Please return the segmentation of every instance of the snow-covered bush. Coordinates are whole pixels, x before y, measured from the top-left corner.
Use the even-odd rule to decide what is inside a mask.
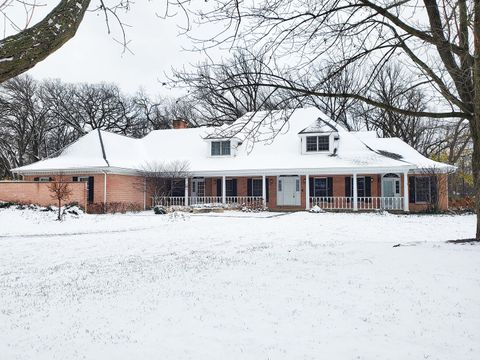
[[[167,210],[166,207],[159,205],[155,205],[153,209],[154,213],[158,215],[162,215],[167,214]]]
[[[318,205],[316,205],[314,206],[310,209],[311,214],[312,213],[325,213],[325,210],[321,209]]]

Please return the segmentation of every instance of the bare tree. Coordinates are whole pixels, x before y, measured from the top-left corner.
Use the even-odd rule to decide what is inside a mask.
[[[193,111],[203,124],[220,125],[224,123],[231,123],[246,113],[262,110],[271,110],[279,107],[280,98],[273,95],[278,91],[272,92],[258,84],[262,82],[264,72],[268,70],[268,65],[265,58],[261,54],[254,55],[245,50],[232,53],[232,57],[220,63],[205,62],[196,66],[193,71],[179,70],[174,70],[172,82],[175,86],[186,87],[189,93],[186,99],[190,103],[194,104]]]
[[[185,185],[185,178],[190,177],[190,163],[187,161],[174,161],[170,162],[154,162],[146,163],[139,172],[144,181],[136,186],[152,196],[155,202],[156,201],[161,198],[173,196],[181,196],[180,193],[184,193]]]
[[[58,213],[57,220],[60,221],[62,220],[61,213],[62,215],[61,208],[62,204],[69,200],[70,196],[72,195],[72,191],[70,187],[68,182],[66,182],[64,177],[60,174],[61,175],[56,176],[54,180],[47,186],[51,194],[51,198],[57,201],[58,207]]]
[[[468,119],[473,143],[472,165],[476,195],[477,227],[476,238],[480,240],[480,43],[480,2],[463,0],[438,2],[434,0],[426,0],[416,3],[397,2],[387,3],[368,0],[321,0],[317,1],[299,0],[260,1],[252,3],[227,0],[218,4],[210,12],[200,14],[203,22],[223,25],[222,33],[205,41],[205,46],[213,46],[230,41],[236,46],[254,49],[259,47],[280,57],[289,54],[299,54],[297,64],[286,73],[265,74],[257,85],[272,89],[282,89],[294,92],[299,96],[330,97],[340,97],[358,100],[368,105],[403,115],[436,119]],[[410,89],[423,89],[428,96],[428,108],[414,110],[386,103],[369,89],[384,66],[391,58],[397,58],[411,74]],[[359,91],[334,93],[323,91],[318,81],[306,81],[302,74],[307,67],[327,61],[339,71],[352,66],[357,69],[370,70],[364,77]],[[227,83],[219,89],[231,90],[232,86]],[[231,77],[243,77],[243,73]]]

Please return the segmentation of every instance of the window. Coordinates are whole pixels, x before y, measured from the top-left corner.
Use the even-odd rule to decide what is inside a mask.
[[[88,182],[89,178],[90,177],[73,177],[73,181],[78,182]]]
[[[262,196],[263,192],[263,183],[262,179],[252,179],[252,192],[251,196]]]
[[[325,197],[329,196],[328,193],[327,182],[327,178],[314,178],[313,194],[310,196],[319,197]]]
[[[357,177],[357,196],[360,197],[369,197],[372,195],[368,194],[367,193],[366,188],[366,184],[365,177]],[[350,196],[353,196],[353,177],[351,177],[350,184]]]
[[[307,136],[306,139],[306,151],[309,152],[315,152],[328,151],[329,149],[329,136]]]
[[[211,155],[214,156],[221,156],[230,155],[231,153],[231,142],[229,141],[212,141],[211,144]]]
[[[431,194],[430,177],[415,177],[415,202],[430,202],[431,196]]]
[[[38,181],[41,182],[49,182],[51,179],[52,178],[46,177],[40,177]]]
[[[183,179],[172,179],[171,182],[171,196],[176,197],[180,197],[185,196],[185,180]]]

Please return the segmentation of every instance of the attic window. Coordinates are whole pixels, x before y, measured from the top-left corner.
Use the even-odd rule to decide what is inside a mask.
[[[211,144],[211,155],[214,156],[226,156],[231,154],[231,143],[228,139],[228,141],[212,141]]]
[[[309,152],[314,152],[329,151],[329,136],[322,135],[324,136],[307,136],[306,139],[306,151]]]

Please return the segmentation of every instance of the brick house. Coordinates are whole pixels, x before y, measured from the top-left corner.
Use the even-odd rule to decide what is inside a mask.
[[[85,201],[90,204],[131,203],[145,210],[156,203],[183,205],[212,203],[235,204],[258,202],[273,210],[304,210],[316,205],[324,209],[367,210],[381,209],[407,211],[422,211],[434,202],[444,211],[448,206],[447,173],[456,170],[452,166],[427,159],[399,138],[378,138],[374,132],[350,132],[315,109],[303,109],[247,114],[229,126],[188,128],[182,121],[175,121],[174,129],[153,131],[142,139],[135,139],[99,130],[92,131],[66,148],[57,156],[11,170],[24,182],[49,182],[61,175],[70,181],[85,184]],[[188,176],[176,182],[176,187],[169,196],[153,197],[145,186],[138,185],[146,182],[141,170],[148,164],[170,162],[181,161],[189,163]],[[7,200],[7,196],[0,185],[0,200]],[[32,195],[31,202],[38,200]]]

